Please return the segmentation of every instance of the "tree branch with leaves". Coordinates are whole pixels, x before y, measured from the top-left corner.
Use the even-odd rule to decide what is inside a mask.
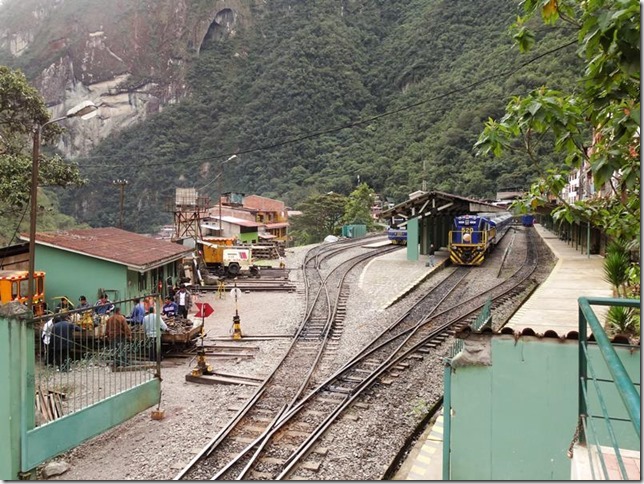
[[[530,19],[539,15],[546,25],[556,25],[559,21],[578,27],[578,54],[583,59],[585,69],[580,74],[578,91],[565,93],[544,86],[526,95],[513,98],[506,107],[506,113],[500,121],[489,119],[475,146],[478,154],[500,157],[507,151],[522,148],[531,164],[539,169],[540,179],[533,184],[527,196],[520,204],[526,212],[557,198],[561,203],[553,213],[555,219],[590,222],[606,231],[612,237],[639,241],[640,224],[640,14],[639,3],[633,0],[589,0],[582,2],[567,0],[527,0],[523,3],[524,13],[511,28],[514,40],[522,51],[529,51],[535,44],[535,35],[527,26]],[[612,188],[609,196],[569,203],[560,196],[570,169],[590,169],[597,192],[606,185]],[[549,142],[551,150],[562,155],[563,167],[541,167],[535,141],[538,134],[540,142]]]

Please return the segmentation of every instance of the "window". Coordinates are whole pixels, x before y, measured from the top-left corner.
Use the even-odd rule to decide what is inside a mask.
[[[15,292],[22,297],[26,297],[28,293],[28,287],[29,287],[28,283],[28,279],[25,279],[20,281],[20,286],[19,291]]]

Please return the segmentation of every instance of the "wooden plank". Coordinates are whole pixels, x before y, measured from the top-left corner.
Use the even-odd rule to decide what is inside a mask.
[[[56,406],[58,415],[61,417],[64,415],[62,404],[62,401],[58,394],[54,394],[54,399]]]
[[[191,374],[187,374],[185,380],[190,382],[206,384],[236,384],[254,386],[258,386],[261,384],[258,382],[252,381],[232,378],[220,377],[213,375],[208,375],[194,376]]]
[[[38,393],[40,401],[41,401],[41,408],[42,414],[46,422],[52,421],[52,417],[49,411],[47,403],[47,402],[40,386],[38,392]]]
[[[235,354],[231,355],[227,354],[221,355],[223,354],[211,353],[207,353],[204,355],[210,358],[227,359],[235,359],[233,358],[246,359],[255,358],[255,355],[251,355]]]
[[[214,375],[225,377],[236,378],[240,378],[255,381],[261,382],[264,381],[265,377],[256,377],[252,376],[240,375],[235,374],[216,371]]]

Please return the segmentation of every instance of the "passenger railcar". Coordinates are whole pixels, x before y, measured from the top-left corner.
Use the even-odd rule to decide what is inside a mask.
[[[407,230],[403,228],[399,228],[389,227],[387,231],[388,239],[394,244],[403,245],[407,245]]]
[[[531,214],[523,214],[521,218],[522,225],[525,227],[532,227],[534,224],[535,217]]]
[[[485,259],[485,255],[489,253],[503,236],[512,224],[513,218],[509,212],[457,216],[454,220],[454,228],[449,234],[449,249],[451,261],[456,265],[473,266],[481,265]]]

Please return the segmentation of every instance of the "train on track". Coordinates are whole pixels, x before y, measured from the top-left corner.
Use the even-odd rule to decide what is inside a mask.
[[[453,230],[449,232],[449,247],[450,259],[455,265],[468,266],[480,266],[484,261],[486,254],[490,253],[513,223],[513,216],[508,212],[500,212],[498,213],[484,213],[473,215],[462,215],[455,217]]]
[[[387,233],[388,238],[391,243],[401,245],[407,245],[407,230],[403,228],[399,228],[389,227]]]
[[[521,222],[524,227],[530,227],[534,226],[535,216],[531,214],[523,214],[521,218]]]

